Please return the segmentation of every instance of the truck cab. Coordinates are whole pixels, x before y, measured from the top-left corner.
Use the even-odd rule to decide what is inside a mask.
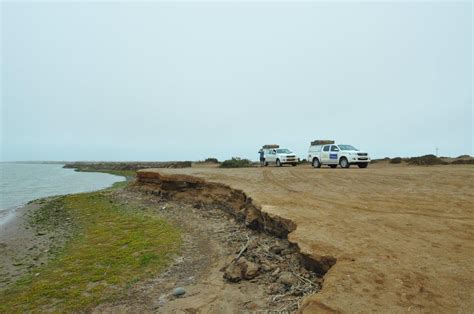
[[[312,164],[314,168],[319,168],[323,165],[327,165],[335,169],[339,165],[343,168],[348,168],[352,165],[358,165],[359,168],[366,168],[370,161],[369,153],[360,151],[351,145],[343,144],[318,144],[314,145],[312,144],[309,148],[308,155],[308,159]]]
[[[270,164],[275,164],[278,168],[286,164],[290,164],[293,166],[297,166],[299,159],[293,152],[288,149],[284,148],[273,148],[267,149],[263,148],[265,158],[264,165],[267,166]]]

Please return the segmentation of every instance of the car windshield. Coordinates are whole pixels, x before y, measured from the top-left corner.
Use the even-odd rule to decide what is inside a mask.
[[[282,154],[291,154],[292,152],[290,150],[286,149],[277,149],[277,151],[276,149],[277,153]]]
[[[348,150],[346,151],[352,150],[357,151],[359,150],[354,147],[350,145],[338,145],[341,150]]]

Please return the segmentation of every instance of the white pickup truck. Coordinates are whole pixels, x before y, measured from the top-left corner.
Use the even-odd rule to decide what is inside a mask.
[[[295,154],[288,149],[282,148],[273,148],[269,149],[263,148],[264,156],[264,165],[267,166],[274,163],[277,167],[280,167],[285,164],[290,164],[293,166],[297,166],[299,159]]]
[[[323,165],[328,165],[333,168],[336,168],[338,164],[343,168],[349,168],[351,164],[355,164],[362,168],[366,168],[370,161],[369,153],[360,151],[350,145],[338,144],[320,144],[318,145],[310,145],[308,153],[308,159],[314,168],[319,168]]]

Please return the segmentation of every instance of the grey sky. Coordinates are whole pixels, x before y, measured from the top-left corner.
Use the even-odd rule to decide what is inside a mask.
[[[473,154],[472,65],[472,3],[466,2],[343,3],[224,2],[131,3],[53,2],[49,3],[1,2],[2,160],[195,160],[213,156],[220,159],[238,156],[256,159],[258,148],[264,143],[280,143],[305,157],[309,142],[314,139],[332,139],[368,150],[375,157],[420,155],[434,152],[438,146],[441,155]]]

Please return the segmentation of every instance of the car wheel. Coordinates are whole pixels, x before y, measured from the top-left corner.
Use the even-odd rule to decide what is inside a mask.
[[[350,167],[350,163],[348,162],[347,158],[343,157],[340,160],[339,165],[340,163],[341,168],[348,168]]]
[[[298,165],[296,164],[298,163],[293,163],[292,165],[293,167]]]
[[[367,168],[368,167],[368,163],[360,163],[358,164],[359,168]]]
[[[282,165],[279,159],[276,160],[276,165],[277,167],[281,167]]]
[[[320,168],[321,166],[321,164],[318,158],[314,158],[312,164],[313,167],[316,168]]]

